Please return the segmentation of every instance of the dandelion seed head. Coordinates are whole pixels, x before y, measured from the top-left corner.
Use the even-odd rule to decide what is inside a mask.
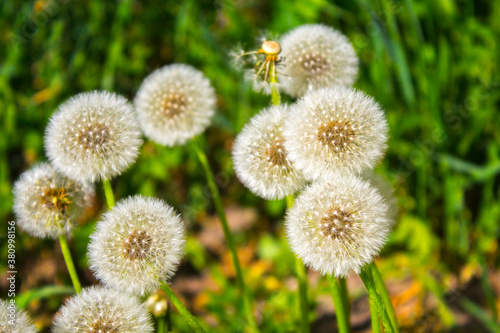
[[[185,233],[183,223],[180,217],[172,208],[159,199],[134,196],[118,202],[112,211],[106,213],[98,223],[95,231],[91,236],[88,253],[90,268],[99,279],[108,287],[126,291],[133,294],[142,296],[157,290],[161,283],[168,281],[174,274],[184,254]]]
[[[233,162],[237,176],[253,193],[267,199],[280,199],[297,191],[304,185],[305,181],[302,175],[295,168],[288,159],[284,143],[283,130],[283,124],[289,112],[289,108],[286,104],[265,109],[252,118],[237,137],[233,149]]]
[[[9,304],[4,300],[0,300],[0,332],[11,333],[34,333],[38,331],[32,321],[25,312],[19,309],[14,305],[15,319],[10,316],[12,312],[11,308],[8,308]],[[13,324],[8,322],[14,320]]]
[[[291,107],[291,111],[285,122],[284,137],[289,159],[293,162],[294,166],[301,171],[307,179],[330,178],[338,172],[345,172],[360,173],[365,170],[373,168],[382,158],[386,149],[388,127],[384,113],[378,104],[370,97],[359,91],[343,86],[337,86],[317,90],[307,94]]]
[[[394,194],[394,190],[390,183],[381,175],[376,173],[371,170],[363,172],[360,176],[378,190],[388,206],[388,212],[387,216],[392,225],[396,224],[396,219],[398,212],[398,200]]]
[[[355,81],[358,71],[358,59],[354,50],[347,37],[338,31],[328,26],[320,24],[307,24],[297,27],[286,34],[281,38],[282,56],[285,60],[283,68],[279,79],[285,92],[293,97],[300,97],[309,91],[324,87],[336,85],[346,85],[351,86]]]
[[[19,227],[35,237],[42,238],[56,238],[63,234],[69,234],[82,214],[83,210],[92,203],[94,195],[93,187],[90,183],[77,181],[67,177],[58,172],[49,163],[41,163],[24,172],[14,186],[13,192],[14,196],[14,211],[18,220]]]
[[[285,222],[287,236],[292,249],[303,261],[307,265],[325,275],[329,274],[338,277],[346,277],[353,272],[359,273],[362,267],[373,260],[385,243],[391,226],[388,216],[388,206],[379,192],[366,181],[354,175],[344,175],[340,174],[327,181],[318,181],[306,188],[297,198],[293,207],[288,210]]]
[[[208,79],[202,73],[191,66],[183,64],[173,64],[161,68],[148,75],[141,85],[134,101],[137,114],[144,134],[154,141],[166,146],[181,145],[193,137],[201,133],[208,127],[215,108],[216,94]]]
[[[145,306],[135,297],[127,294],[117,289],[110,289],[103,287],[90,287],[82,290],[81,293],[70,298],[60,310],[55,319],[53,326],[53,333],[76,332],[90,332],[113,333],[123,332],[132,333],[142,333],[153,332],[153,327],[152,320]]]
[[[95,182],[105,178],[109,179],[123,172],[136,160],[140,146],[142,142],[140,130],[131,105],[124,97],[112,93],[100,91],[96,91],[77,95],[60,105],[51,118],[45,134],[45,146],[47,154],[51,162],[57,170],[69,177],[77,180]]]

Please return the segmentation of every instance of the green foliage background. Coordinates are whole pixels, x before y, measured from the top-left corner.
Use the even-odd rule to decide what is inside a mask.
[[[79,92],[101,89],[113,90],[132,99],[144,77],[157,68],[173,62],[189,63],[204,72],[218,93],[218,111],[211,126],[203,136],[212,167],[218,175],[224,203],[228,206],[254,207],[258,214],[257,223],[249,230],[235,234],[239,246],[254,244],[253,260],[272,262],[271,274],[280,280],[293,275],[293,260],[281,228],[284,201],[267,202],[253,195],[238,182],[232,169],[231,146],[234,138],[251,116],[269,104],[269,98],[252,92],[249,84],[242,81],[242,74],[232,67],[229,52],[240,44],[247,50],[259,48],[255,38],[264,33],[281,34],[303,23],[322,23],[335,27],[348,36],[361,60],[360,75],[356,87],[375,97],[386,110],[391,135],[387,156],[377,170],[387,178],[395,189],[400,208],[397,225],[380,261],[384,277],[402,281],[408,279],[422,286],[422,292],[435,300],[433,307],[422,302],[423,316],[402,323],[410,330],[461,330],[456,311],[467,313],[479,323],[477,327],[492,331],[498,329],[498,296],[493,287],[499,264],[498,248],[500,213],[500,118],[498,112],[500,93],[499,61],[500,1],[404,0],[400,1],[380,0],[373,1],[279,0],[157,1],[42,0],[38,1],[3,1],[0,5],[0,94],[1,98],[0,171],[2,258],[6,257],[5,222],[12,219],[12,184],[22,172],[37,162],[46,160],[43,147],[44,129],[51,114],[62,101]],[[136,164],[113,182],[117,197],[139,194],[163,198],[181,211],[189,227],[188,253],[179,275],[197,276],[208,273],[223,292],[209,293],[204,308],[219,324],[220,331],[241,331],[245,324],[229,316],[238,297],[234,284],[222,271],[221,258],[206,250],[196,236],[204,220],[214,213],[203,175],[190,146],[165,149],[147,140]],[[262,330],[272,332],[293,331],[299,321],[298,309],[290,309],[298,296],[286,287],[270,290],[263,286],[264,277],[257,276],[249,281],[262,314]],[[42,285],[30,285],[30,266],[59,250],[54,242],[35,240],[20,231],[17,238],[17,252],[21,292],[32,296]],[[86,242],[95,222],[93,217],[75,234],[73,246],[85,284],[95,282],[85,267]],[[27,309],[33,310],[40,326],[44,326],[60,305],[63,296],[37,297]],[[451,302],[448,296],[458,290],[449,281],[468,273],[472,277],[463,281],[461,292]],[[63,267],[53,280],[54,285],[70,285]],[[322,280],[311,293],[310,298],[329,291]],[[179,330],[186,330],[180,318],[174,316],[174,323]],[[319,317],[311,308],[311,320],[317,322]],[[468,296],[466,291],[475,286],[478,292]],[[101,192],[95,216],[103,201]],[[245,272],[252,277],[252,265]],[[6,269],[3,259],[0,268]]]

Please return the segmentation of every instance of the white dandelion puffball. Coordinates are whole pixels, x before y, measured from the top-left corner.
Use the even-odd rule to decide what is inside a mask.
[[[59,106],[58,110],[53,114],[46,130],[45,143],[47,154],[52,164],[60,171],[69,177],[83,181],[95,181],[111,178],[126,170],[136,159],[142,142],[140,129],[131,105],[125,98],[112,93],[95,91],[94,92],[78,94]]]
[[[215,91],[206,77],[202,73],[191,66],[183,64],[174,64],[160,68],[149,75],[140,86],[134,101],[136,111],[145,136],[158,143],[167,146],[181,145],[193,137],[201,133],[209,126],[215,107],[216,98]]]
[[[142,296],[157,290],[163,282],[167,282],[174,274],[184,254],[185,234],[184,223],[174,209],[159,199],[136,196],[119,201],[112,211],[106,213],[98,223],[95,231],[91,236],[88,253],[90,268],[98,279],[111,288],[126,291],[133,294]]]
[[[294,205],[287,213],[285,222],[287,235],[292,249],[303,261],[307,265],[325,275],[332,275],[336,277],[347,277],[352,271],[359,273],[362,267],[373,260],[385,243],[389,233],[391,224],[387,217],[388,207],[380,193],[366,181],[354,175],[339,175],[328,182],[322,181],[314,183],[305,189],[297,199]]]
[[[385,152],[388,133],[388,127],[383,110],[372,98],[359,91],[343,86],[337,86],[317,90],[307,94],[291,107],[291,112],[285,122],[284,136],[285,140],[285,146],[289,154],[289,158],[298,169],[302,171],[306,179],[330,178],[338,172],[345,172],[360,173],[365,170],[373,168],[382,158]]]
[[[252,118],[237,137],[233,149],[233,162],[237,176],[247,188],[257,195],[267,199],[281,199],[299,190],[305,183],[303,176],[298,172],[288,159],[284,145],[283,124],[290,111],[286,105],[268,107]]]
[[[52,333],[88,332],[139,333],[153,332],[153,325],[152,320],[146,308],[136,297],[126,294],[119,290],[110,289],[103,287],[90,287],[82,290],[81,293],[69,299],[58,313],[54,321]]]
[[[16,307],[15,303],[8,302],[0,299],[0,332],[11,333],[33,333],[38,332],[36,328],[29,317],[24,311],[20,310]]]
[[[346,85],[350,86],[354,83],[358,73],[359,62],[355,52],[347,37],[338,31],[328,26],[320,24],[308,24],[297,27],[286,34],[281,38],[282,56],[285,60],[279,79],[285,92],[293,97],[300,97],[310,90],[336,85]]]
[[[14,186],[13,192],[14,196],[14,211],[18,221],[19,227],[33,236],[41,238],[56,238],[63,234],[69,234],[81,216],[85,208],[92,204],[94,193],[92,184],[80,182],[69,178],[59,173],[49,163],[41,163],[24,172]]]

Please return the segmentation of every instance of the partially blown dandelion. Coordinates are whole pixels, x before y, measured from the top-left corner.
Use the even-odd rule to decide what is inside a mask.
[[[287,235],[293,251],[303,260],[305,264],[322,273],[339,277],[347,277],[352,271],[359,273],[362,267],[373,260],[386,241],[390,228],[391,223],[388,217],[388,206],[378,191],[367,182],[354,175],[340,175],[327,182],[316,182],[303,191],[287,214],[285,223]]]
[[[34,333],[38,331],[28,316],[24,311],[20,310],[13,304],[9,304],[1,299],[0,302],[0,332],[11,333]]]
[[[214,113],[216,98],[215,92],[207,78],[199,71],[189,65],[179,64],[173,64],[159,69],[150,74],[141,84],[134,101],[137,114],[144,134],[155,142],[168,146],[181,145],[193,137],[201,133],[207,128]]]
[[[282,55],[285,60],[280,81],[285,92],[294,97],[300,97],[308,91],[324,87],[336,85],[352,85],[357,77],[358,67],[358,59],[354,50],[346,36],[331,27],[319,24],[308,24],[295,28],[281,38]]]
[[[385,154],[388,128],[384,113],[378,104],[370,97],[359,91],[343,86],[337,86],[317,90],[307,94],[292,106],[292,111],[286,120],[284,133],[285,141],[285,146],[293,163],[308,179],[329,178],[339,172],[350,172],[359,173],[374,166]]]
[[[286,104],[265,109],[252,118],[237,137],[233,149],[233,159],[235,170],[240,180],[254,193],[266,199],[281,199],[297,191],[303,186],[305,181],[302,175],[295,168],[288,159],[284,145],[283,128],[283,123],[289,111]]]
[[[132,107],[126,99],[113,93],[95,91],[76,95],[61,105],[53,115],[46,130],[45,142],[47,154],[53,165],[61,172],[71,178],[83,181],[95,181],[112,178],[127,169],[135,160],[138,154],[138,149],[142,143],[141,134]]]
[[[43,238],[47,237],[54,238],[64,234],[69,234],[81,215],[84,208],[91,204],[93,196],[93,189],[92,185],[73,180],[59,173],[49,163],[41,163],[24,172],[14,186],[14,209],[20,227],[33,236]]]
[[[135,196],[119,201],[112,211],[106,213],[97,225],[96,230],[91,236],[88,253],[91,270],[105,285],[137,295],[143,295],[155,291],[173,275],[183,256],[185,239],[184,225],[179,215],[174,212],[173,208],[158,199]]]
[[[79,294],[71,298],[61,309],[54,321],[53,329],[53,333],[86,332],[112,332],[142,333],[153,332],[153,326],[151,318],[145,306],[141,304],[137,298],[133,296],[125,294],[118,290],[108,289],[104,287],[90,287],[85,289]]]

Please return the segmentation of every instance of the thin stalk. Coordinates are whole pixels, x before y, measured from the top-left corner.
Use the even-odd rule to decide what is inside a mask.
[[[391,321],[388,315],[381,297],[378,293],[376,289],[371,270],[369,266],[361,271],[359,275],[363,282],[368,293],[369,300],[373,304],[377,311],[379,317],[382,322],[382,326],[383,326],[386,333],[394,333],[395,331],[393,328]]]
[[[372,299],[369,298],[369,306],[370,310],[371,322],[372,333],[381,333],[381,330],[379,317],[377,312],[376,307],[372,300]]]
[[[278,81],[276,72],[276,68],[275,64],[272,64],[271,71],[270,79],[271,89],[271,101],[273,105],[279,105],[281,101],[280,93],[276,87]]]
[[[189,326],[196,332],[205,332],[204,328],[201,325],[182,303],[172,290],[167,284],[162,284],[161,288],[164,291],[171,302],[173,304]]]
[[[59,237],[59,241],[62,253],[73,285],[76,292],[76,293],[80,293],[82,289],[81,286],[71,255],[68,245],[67,239],[65,235],[60,235]]]
[[[216,211],[220,220],[226,241],[229,247],[230,252],[233,264],[235,269],[237,282],[242,295],[245,314],[246,319],[248,324],[253,328],[257,327],[252,311],[251,304],[248,292],[244,282],[243,276],[232,234],[228,224],[218,188],[216,184],[214,175],[210,167],[206,154],[195,139],[192,146],[193,146],[204,171],[212,197]]]
[[[383,280],[379,270],[374,261],[370,265],[375,286],[382,299],[386,310],[390,319],[395,332],[398,333],[399,331],[398,327],[396,314],[393,306],[386,286]]]
[[[301,260],[297,257],[295,257],[295,262],[296,274],[298,282],[299,288],[299,295],[301,318],[301,332],[310,332],[308,310],[309,308],[308,303],[307,288],[308,284],[307,279],[307,272],[305,267]],[[292,208],[294,201],[294,195],[290,195],[286,197],[286,201],[288,209]]]
[[[350,303],[350,299],[347,286],[347,282],[345,278],[339,278],[338,281],[339,286],[341,295],[346,308],[346,317],[349,321],[350,319]]]
[[[157,317],[157,333],[165,333],[167,332],[165,322],[165,315]]]
[[[107,204],[109,209],[111,210],[115,205],[115,201],[113,191],[109,180],[104,178],[102,182]]]
[[[348,304],[345,303],[345,299],[342,295],[342,293],[339,281],[335,278],[329,275],[328,278],[332,294],[335,310],[337,321],[338,329],[340,333],[347,333],[351,332],[350,323],[348,315]]]

